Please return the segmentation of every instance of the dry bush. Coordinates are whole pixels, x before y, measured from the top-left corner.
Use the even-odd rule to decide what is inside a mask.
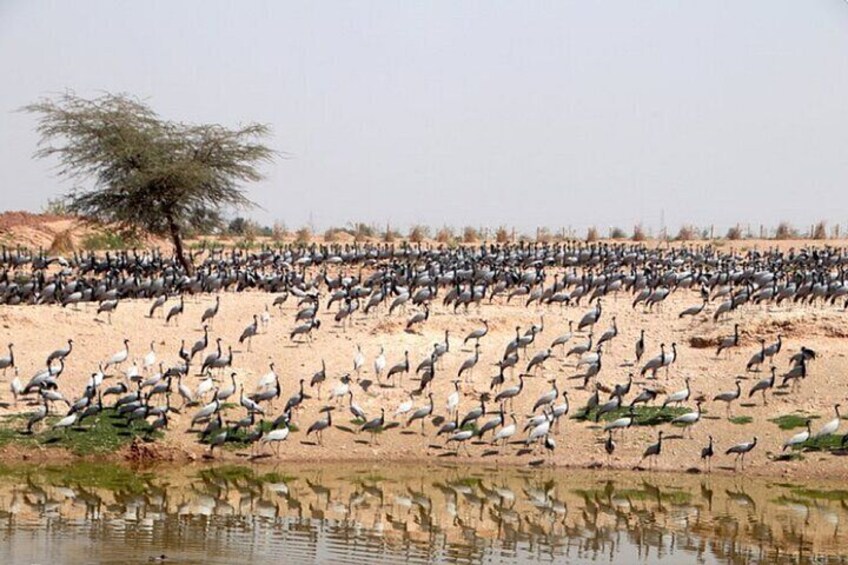
[[[408,236],[409,241],[413,243],[420,243],[429,236],[429,228],[425,226],[421,225],[413,225],[410,230]]]
[[[57,233],[52,240],[49,250],[49,254],[61,254],[73,252],[73,241],[71,235],[70,230],[64,230]]]
[[[340,230],[337,228],[328,228],[324,233],[324,241],[328,243],[333,243],[339,240],[338,234]]]
[[[367,239],[377,237],[377,230],[372,226],[370,226],[362,222],[356,222],[354,223],[349,223],[346,232],[354,237],[355,241],[360,242],[366,241]]]
[[[271,238],[274,243],[281,243],[288,234],[288,230],[284,222],[276,221],[273,225],[271,234]]]
[[[505,226],[499,226],[496,231],[496,243],[508,243],[511,239],[511,235],[509,231]]]
[[[791,239],[797,237],[797,232],[791,224],[783,220],[778,226],[775,231],[774,239],[778,240],[782,240]]]
[[[537,235],[536,242],[547,244],[552,242],[554,238],[550,231],[547,227],[537,229]]]
[[[820,221],[814,227],[812,235],[812,239],[818,240],[822,240],[827,239],[827,235],[826,224],[824,221]]]
[[[642,242],[647,240],[647,236],[641,224],[637,224],[634,228],[633,234],[632,236],[632,240],[638,242]]]
[[[727,231],[727,238],[731,241],[737,241],[742,239],[742,229],[738,226],[734,226]]]
[[[383,242],[388,243],[393,243],[397,240],[401,238],[401,234],[396,230],[392,230],[389,226],[382,235]]]
[[[475,228],[470,226],[466,226],[463,231],[462,239],[463,243],[477,243],[480,239],[480,235],[479,231]]]
[[[312,237],[312,233],[309,227],[301,227],[295,234],[295,243],[298,245],[308,245],[311,241]]]
[[[624,239],[627,237],[625,233],[622,229],[618,227],[614,227],[611,231],[611,238],[614,239]]]
[[[436,241],[440,243],[451,243],[455,238],[454,233],[452,228],[446,226],[438,230],[436,237]]]
[[[682,226],[679,230],[677,235],[675,239],[678,241],[690,241],[698,239],[698,232],[694,227],[690,226]]]
[[[587,229],[586,242],[594,242],[601,238],[600,237],[598,230],[596,227],[593,226]]]

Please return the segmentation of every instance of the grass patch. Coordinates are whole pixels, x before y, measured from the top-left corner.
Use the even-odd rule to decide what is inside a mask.
[[[842,435],[828,435],[818,438],[813,437],[799,446],[794,446],[798,449],[801,449],[809,451],[833,451],[842,449]]]
[[[641,426],[654,426],[671,422],[674,418],[692,411],[691,409],[683,407],[668,407],[664,408],[657,406],[637,406],[634,411],[635,419],[634,425]],[[601,416],[600,421],[609,422],[628,415],[630,411],[630,407],[622,407],[611,412],[606,413]],[[597,408],[588,413],[582,412],[572,418],[585,421],[594,421]]]
[[[744,425],[749,424],[753,422],[753,418],[750,416],[734,416],[727,419],[733,424],[740,425]]]
[[[839,489],[833,490],[824,490],[804,488],[796,488],[791,490],[791,492],[795,497],[817,500],[840,501],[848,501],[848,490],[843,490]]]
[[[49,465],[45,466],[25,465],[6,466],[0,464],[0,476],[22,479],[28,478],[37,484],[45,483],[55,486],[75,486],[88,489],[99,488],[136,494],[144,493],[149,489],[153,474],[137,471],[125,466],[100,462],[77,461],[72,465]]]
[[[52,430],[51,426],[61,418],[57,417],[48,418],[36,426],[36,432],[30,435],[20,433],[26,427],[23,421],[28,415],[17,418],[6,418],[0,426],[0,445],[13,444],[25,447],[65,448],[76,455],[85,456],[112,453],[118,450],[130,442],[136,437],[152,438],[157,439],[164,436],[161,432],[150,433],[150,426],[146,423],[136,423],[130,427],[126,426],[124,417],[118,417],[114,409],[108,407],[96,418],[86,418],[81,426],[76,426],[67,430]]]
[[[139,245],[139,240],[135,238],[129,238],[112,231],[106,230],[99,232],[90,234],[85,237],[82,242],[82,248],[88,251],[107,250],[122,250],[131,248]]]
[[[820,417],[816,415],[808,415],[795,413],[797,414],[789,414],[780,416],[769,420],[769,421],[775,423],[782,430],[790,430],[805,427],[807,419],[817,419]]]

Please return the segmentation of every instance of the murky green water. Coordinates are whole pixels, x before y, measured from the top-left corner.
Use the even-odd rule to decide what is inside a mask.
[[[688,563],[845,562],[848,551],[848,486],[779,484],[765,480],[536,469],[532,470],[422,466],[211,467],[202,465],[141,470],[79,463],[71,467],[0,467],[0,563],[145,563],[163,554],[167,563],[454,563],[548,562],[589,563]]]

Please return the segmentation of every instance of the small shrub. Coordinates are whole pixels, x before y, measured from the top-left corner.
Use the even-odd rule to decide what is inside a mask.
[[[88,251],[105,250],[123,250],[137,245],[138,241],[134,238],[130,237],[126,237],[116,232],[108,230],[89,234],[82,240],[82,248]]]
[[[599,233],[597,228],[593,226],[593,227],[588,228],[586,238],[586,242],[594,242],[600,239]]]
[[[338,236],[340,230],[337,228],[328,228],[324,233],[324,241],[328,243],[332,243],[338,241],[339,237]]]
[[[637,224],[634,228],[632,239],[633,241],[640,242],[647,240],[647,236],[641,224]]]
[[[812,238],[816,240],[822,240],[827,239],[827,235],[826,224],[824,221],[819,221],[815,226],[812,234]]]
[[[58,198],[48,199],[47,203],[43,206],[43,213],[53,215],[62,216],[67,215],[67,207],[66,200],[60,197]]]
[[[385,243],[393,243],[402,236],[400,234],[397,230],[393,230],[388,226],[386,230],[383,234],[382,238]]]
[[[479,241],[480,237],[479,231],[477,229],[470,226],[466,226],[463,230],[463,234],[462,239],[464,243],[475,243]]]
[[[691,226],[682,226],[679,231],[675,239],[678,241],[690,241],[694,240],[698,238],[696,230]]]
[[[61,254],[73,252],[73,242],[70,234],[70,230],[64,230],[57,233],[54,237],[49,249],[49,254]]]
[[[611,238],[614,239],[625,239],[626,237],[625,231],[618,227],[614,227],[611,231]]]
[[[510,233],[505,226],[499,226],[496,231],[496,243],[508,243],[511,239]]]
[[[360,242],[366,241],[367,239],[376,237],[377,233],[375,228],[362,222],[357,222],[349,225],[348,233],[354,236],[355,241]]]
[[[228,234],[233,235],[239,236],[244,234],[247,228],[248,222],[245,218],[241,217],[236,217],[228,224],[227,229]]]
[[[410,230],[408,236],[409,241],[413,243],[420,243],[429,236],[429,230],[426,226],[420,225],[413,225]]]
[[[273,242],[278,244],[281,243],[288,234],[288,230],[287,229],[285,223],[277,221],[273,225],[271,233],[271,238]]]
[[[729,228],[726,236],[726,239],[733,241],[740,240],[743,238],[743,233],[741,228],[737,225]]]
[[[536,237],[537,242],[547,244],[554,240],[553,236],[550,231],[546,226],[537,230],[537,239]]]
[[[775,231],[774,239],[778,240],[782,240],[791,239],[797,237],[797,232],[792,225],[787,222],[783,221],[778,226]]]
[[[303,227],[298,229],[295,235],[295,243],[298,245],[307,245],[311,242],[312,234],[311,230],[307,227]]]
[[[440,243],[451,243],[454,239],[454,234],[453,230],[449,227],[445,226],[438,231],[436,235],[436,241]]]

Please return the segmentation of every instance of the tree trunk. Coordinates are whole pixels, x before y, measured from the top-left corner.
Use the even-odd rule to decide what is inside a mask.
[[[179,226],[176,222],[169,218],[168,221],[171,238],[175,248],[175,254],[180,263],[184,268],[186,272],[189,276],[193,274],[194,270],[193,266],[186,256],[182,241],[181,231]]]

